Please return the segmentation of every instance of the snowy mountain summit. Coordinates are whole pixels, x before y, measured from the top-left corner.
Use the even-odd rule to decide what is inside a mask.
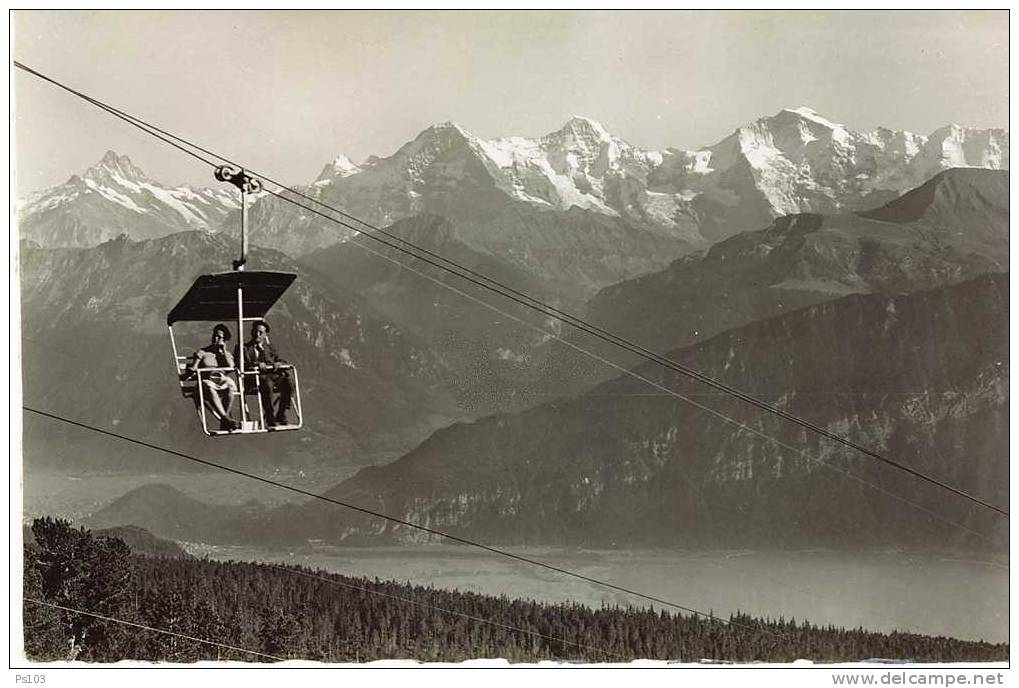
[[[239,206],[234,192],[230,188],[196,189],[189,186],[167,187],[152,180],[126,156],[108,150],[100,161],[80,175],[73,175],[63,184],[29,196],[19,207],[18,213],[22,236],[44,246],[94,246],[123,233],[136,240],[152,238],[187,229],[217,230],[227,214]]]
[[[939,172],[952,167],[1008,168],[1008,130],[978,130],[949,125],[927,135],[881,129],[868,133],[857,133],[807,107],[797,107],[745,124],[719,142],[695,151],[641,149],[610,133],[601,123],[575,115],[556,131],[534,139],[516,136],[485,140],[450,122],[431,126],[388,158],[371,157],[359,166],[349,163],[327,166],[315,184],[324,197],[347,203],[355,213],[368,213],[374,222],[390,222],[421,212],[445,212],[451,203],[464,213],[470,214],[470,198],[452,199],[457,191],[498,190],[512,199],[546,210],[566,211],[574,207],[616,217],[654,233],[698,244],[764,225],[776,216],[800,212],[831,212],[877,206],[926,181]],[[481,212],[487,193],[482,193],[475,210]]]
[[[345,195],[348,186],[363,189],[374,187],[402,194],[412,207],[418,207],[435,191],[434,187],[457,182],[471,182],[470,175],[479,174],[488,187],[493,185],[513,198],[551,209],[566,210],[573,206],[595,209],[607,214],[619,214],[607,197],[606,181],[611,188],[613,178],[641,177],[662,160],[662,154],[645,152],[612,135],[598,122],[580,116],[572,118],[559,130],[538,138],[511,137],[488,140],[475,136],[453,122],[432,125],[388,158],[371,157],[359,166],[340,156],[344,164],[327,165],[315,186],[335,185]],[[391,197],[379,196],[383,206],[408,205]],[[397,219],[393,212],[388,219]]]
[[[1003,129],[972,129],[950,124],[926,135],[880,128],[870,133],[857,133],[807,107],[797,107],[749,122],[715,144],[696,150],[645,150],[623,140],[592,119],[575,115],[556,131],[534,138],[515,136],[484,140],[451,121],[430,126],[388,157],[372,156],[358,164],[341,154],[328,163],[306,192],[380,227],[423,213],[448,217],[464,230],[461,239],[477,248],[529,262],[534,255],[578,250],[577,242],[599,255],[602,268],[624,249],[634,256],[656,256],[665,249],[679,255],[739,232],[761,228],[778,216],[801,212],[831,212],[874,208],[920,185],[941,171],[954,167],[1009,168],[1009,133]],[[22,236],[45,246],[91,246],[123,233],[140,240],[194,228],[218,230],[238,201],[230,188],[166,187],[150,179],[127,158],[109,151],[95,167],[59,186],[28,197],[19,210]],[[344,235],[302,210],[266,198],[255,203],[252,241],[298,256],[330,244]],[[639,257],[631,266],[612,268],[595,282],[650,267]],[[591,230],[590,216],[599,216],[597,232]]]
[[[117,183],[115,180],[141,182],[147,179],[146,175],[140,168],[133,164],[129,157],[120,155],[109,149],[98,164],[88,169],[84,176],[98,183],[107,182]]]
[[[694,156],[708,167],[674,177],[675,185],[710,194],[715,187],[740,193],[742,184],[753,184],[774,214],[789,214],[799,212],[829,212],[875,205],[923,184],[939,172],[954,167],[977,167],[1008,169],[1008,131],[965,129],[952,125],[939,129],[927,136],[885,129],[865,134],[854,132],[806,107],[785,110],[742,127],[718,143],[696,153],[680,153],[680,159]],[[721,176],[735,177],[726,182]]]
[[[618,194],[619,181],[629,178],[643,179],[651,168],[662,160],[660,155],[643,151],[612,135],[599,122],[575,115],[561,129],[536,139],[513,137],[486,141],[472,137],[471,143],[482,156],[497,186],[514,198],[563,211],[575,206],[615,215],[627,215],[627,209],[612,201]],[[672,224],[668,218],[662,218],[665,225]]]

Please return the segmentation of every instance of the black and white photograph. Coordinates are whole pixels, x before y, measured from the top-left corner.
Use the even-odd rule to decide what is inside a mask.
[[[79,669],[463,668],[676,669],[696,686],[747,680],[772,668],[783,685],[876,683],[959,674],[967,685],[1002,685],[1009,662],[1009,10],[128,10],[10,10],[10,666],[21,683],[66,684]],[[303,672],[308,681],[344,680],[332,673]]]

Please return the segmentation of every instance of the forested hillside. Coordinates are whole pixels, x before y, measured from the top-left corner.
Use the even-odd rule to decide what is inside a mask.
[[[639,658],[686,661],[714,660],[787,662],[801,657],[819,661],[846,661],[878,657],[930,662],[1007,660],[1009,646],[900,633],[885,634],[738,615],[722,620],[641,608],[590,608],[575,604],[546,604],[331,574],[275,565],[137,556],[120,540],[72,528],[68,522],[46,518],[33,522],[34,543],[25,548],[25,652],[30,659],[106,662],[130,659],[170,662],[210,660],[263,661],[299,659],[327,662],[357,662],[397,658],[444,661],[502,657],[514,661],[624,662]],[[65,610],[89,611],[106,619]]]

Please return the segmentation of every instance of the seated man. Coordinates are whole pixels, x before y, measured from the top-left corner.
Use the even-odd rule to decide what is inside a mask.
[[[200,377],[203,388],[203,395],[213,414],[220,422],[220,430],[230,431],[239,429],[241,424],[229,416],[237,389],[235,381],[222,371],[213,371]],[[185,372],[181,376],[182,380],[197,373],[200,368],[233,368],[235,365],[233,356],[226,350],[226,342],[230,340],[231,334],[226,325],[218,324],[213,328],[210,344],[196,351]]]
[[[244,344],[244,367],[246,371],[257,370],[261,373],[258,377],[258,391],[265,416],[266,427],[290,424],[286,413],[291,409],[292,390],[291,381],[287,371],[278,368],[287,362],[280,358],[275,348],[269,341],[270,326],[263,320],[258,320],[252,324],[251,339]],[[273,397],[274,386],[278,394],[278,402],[274,412]],[[240,353],[235,350],[235,357]]]

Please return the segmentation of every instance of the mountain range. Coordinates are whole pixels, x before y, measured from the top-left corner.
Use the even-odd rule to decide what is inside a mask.
[[[928,135],[882,129],[861,135],[802,106],[758,119],[712,145],[695,151],[639,149],[587,118],[574,117],[558,130],[538,138],[513,137],[485,140],[450,122],[431,126],[387,157],[372,156],[357,165],[339,155],[301,192],[379,227],[426,213],[449,218],[461,240],[475,250],[510,263],[565,297],[584,300],[601,287],[666,266],[678,255],[699,249],[738,232],[764,227],[777,216],[806,212],[826,213],[875,207],[953,167],[1009,168],[1009,132],[946,126]],[[35,194],[18,207],[22,236],[46,247],[97,245],[123,231],[136,240],[199,227],[232,232],[238,226],[236,194],[226,186],[214,191],[163,187],[151,181],[125,157],[110,153],[96,166],[60,186]],[[298,257],[351,237],[355,231],[264,193],[252,207],[251,241]]]
[[[755,430],[748,430],[649,390],[577,351],[577,346],[627,369],[642,361],[370,239],[371,229],[347,218],[359,231],[335,226],[309,211],[263,193],[251,206],[251,267],[298,272],[299,279],[271,314],[274,341],[299,367],[308,428],[292,435],[209,441],[198,432],[194,407],[177,394],[164,327],[165,314],[198,274],[223,271],[236,253],[237,206],[233,191],[161,187],[124,157],[109,152],[96,167],[19,205],[24,395],[26,404],[163,445],[246,468],[369,466],[328,494],[414,521],[502,543],[677,546],[860,546],[870,543],[988,545],[956,527],[947,541],[943,524],[867,485],[873,482],[1001,542],[997,522],[932,493],[913,494],[916,485],[782,424],[644,365],[636,370]],[[545,137],[484,140],[451,123],[430,127],[391,156],[354,163],[340,155],[300,192],[656,351],[1003,504],[1007,496],[1007,408],[1008,132],[948,126],[927,136],[884,130],[859,135],[803,107],[760,119],[701,151],[643,151],[579,116]],[[280,508],[205,506],[165,486],[147,486],[95,514],[97,525],[140,525],[166,537],[252,544],[411,542],[417,534],[308,504]],[[27,415],[25,459],[29,469],[178,471],[164,458]],[[185,351],[206,343],[207,333],[197,325],[183,334]],[[803,450],[792,454],[755,432]]]
[[[861,248],[887,257],[882,225],[857,241],[836,239],[842,230],[814,232],[797,254],[794,237],[772,258],[748,254],[736,262],[743,268],[760,259],[767,271],[791,250],[804,261],[785,260],[789,281],[770,275],[763,291],[742,288],[730,279],[740,270],[715,272],[720,265],[734,265],[732,251],[750,251],[724,237],[765,227],[792,213],[839,214],[825,225],[865,222],[845,211],[873,208],[951,167],[1008,168],[1008,131],[947,126],[926,136],[884,129],[858,134],[803,107],[754,120],[715,144],[696,151],[649,151],[633,146],[590,119],[575,116],[560,129],[540,137],[485,140],[450,122],[429,127],[387,158],[373,156],[358,164],[338,155],[301,193],[386,229],[390,233],[500,279],[505,284],[654,348],[671,349],[745,322],[861,288],[862,282],[824,284],[794,272],[842,270],[814,254],[822,238],[847,261]],[[432,351],[448,359],[449,379],[463,415],[522,407],[560,391],[575,392],[614,373],[556,345],[548,333],[570,335],[569,330],[416,260],[412,266],[427,279],[396,266],[412,259],[367,238],[312,213],[325,209],[285,192],[305,209],[263,193],[250,208],[251,242],[280,251],[365,300],[401,330],[416,333]],[[158,186],[124,156],[108,153],[99,164],[64,185],[33,196],[18,210],[22,237],[42,247],[93,246],[122,232],[137,241],[200,226],[231,238],[238,227],[236,192],[225,186],[213,191]],[[650,283],[670,280],[679,271],[678,286],[698,292],[674,310],[675,294]],[[437,280],[493,304],[498,312],[453,293]],[[908,261],[918,257],[896,248],[890,261]],[[598,343],[575,335],[574,343],[603,352]],[[690,273],[706,275],[707,284],[690,284]],[[361,230],[365,227],[346,216],[344,223]],[[750,274],[739,274],[737,281],[745,287]],[[544,332],[520,325],[521,318]]]
[[[43,247],[92,247],[125,234],[136,240],[151,239],[182,231],[199,229],[217,231],[228,214],[240,206],[235,192],[228,188],[209,189],[186,186],[168,187],[151,179],[127,157],[109,150],[98,163],[80,175],[73,175],[62,185],[32,194],[18,204],[18,222],[21,238]]]
[[[799,214],[780,217],[764,229],[745,232],[714,244],[709,250],[678,258],[665,269],[606,287],[586,304],[585,318],[606,330],[621,334],[653,351],[664,351],[700,341],[733,327],[853,293],[903,293],[959,282],[989,272],[1007,272],[1009,259],[1008,172],[976,169],[953,169],[941,173],[918,188],[877,209],[857,213]],[[532,354],[540,362],[535,395],[577,392],[618,372],[553,341]],[[569,342],[628,365],[639,360],[582,333],[571,332]]]
[[[556,332],[574,344],[624,366],[637,363],[635,358],[418,261],[408,263],[419,275],[398,266],[409,260],[389,248],[373,255],[346,241],[294,261],[273,250],[255,249],[251,263],[300,272],[296,293],[283,300],[278,333],[293,360],[301,361],[302,387],[316,416],[311,429],[325,433],[310,453],[317,461],[339,454],[391,455],[410,447],[440,425],[504,410],[521,409],[555,396],[576,394],[619,372],[549,338]],[[1007,172],[952,169],[879,210],[858,214],[784,216],[766,228],[718,242],[708,250],[677,258],[668,268],[602,289],[583,311],[591,322],[655,350],[665,351],[700,341],[730,328],[851,293],[914,291],[1008,269]],[[187,232],[147,241],[131,241],[125,235],[94,248],[44,249],[25,244],[22,262],[26,397],[104,426],[119,423],[139,437],[191,437],[194,417],[183,403],[167,406],[162,392],[167,392],[163,316],[198,274],[220,271],[234,253],[229,235]],[[563,303],[552,290],[512,265],[471,247],[446,217],[420,216],[398,222],[387,230],[554,305]],[[94,355],[111,346],[125,349],[115,357]],[[78,345],[70,352],[52,350],[67,345],[69,331]],[[66,380],[80,378],[86,383],[68,388]],[[251,452],[267,460],[274,450]],[[188,344],[203,345],[204,331]],[[127,395],[118,383],[130,378]],[[114,345],[126,334],[131,344]]]
[[[902,474],[656,366],[646,363],[636,371],[729,419],[664,394],[629,376],[620,376],[579,396],[443,429],[397,462],[363,471],[326,494],[411,521],[489,541],[598,546],[748,547],[753,546],[861,546],[882,542],[903,545],[988,544],[915,508],[909,500],[1003,544],[1008,522]],[[747,325],[670,354],[669,358],[997,504],[1008,504],[1008,278],[991,275],[958,285],[902,296],[854,295]],[[324,532],[334,540],[360,535],[416,541],[421,533],[344,513]],[[310,508],[334,515],[336,510],[317,503]],[[783,447],[751,431],[780,440]]]
[[[326,492],[324,496],[458,535],[491,543],[601,547],[849,547],[896,546],[998,548],[1007,543],[1007,521],[891,468],[649,363],[636,372],[687,398],[679,399],[624,375],[575,397],[444,428],[396,462],[366,469]],[[670,354],[670,358],[1000,506],[1008,502],[1008,277],[988,275],[960,284],[901,296],[853,295],[740,327]],[[94,515],[94,525],[135,523],[164,536],[234,544],[299,545],[308,540],[350,545],[428,542],[433,536],[317,501],[267,510],[201,506],[166,486],[147,486],[131,492]]]
[[[715,144],[696,151],[639,149],[589,119],[575,116],[557,131],[538,138],[510,137],[486,141],[449,122],[428,128],[388,158],[371,157],[357,166],[341,155],[306,191],[316,198],[381,227],[422,212],[445,216],[461,224],[474,245],[504,255],[507,244],[525,261],[567,248],[545,231],[511,223],[497,210],[585,211],[618,220],[645,235],[666,237],[697,248],[735,233],[763,226],[779,215],[807,212],[831,212],[875,207],[947,169],[960,167],[1009,168],[1008,132],[1004,130],[978,130],[949,125],[926,136],[884,129],[862,135],[828,120],[808,108],[786,109],[742,127]],[[262,241],[297,255],[335,240],[335,233],[318,234],[316,217],[292,209],[277,231],[265,223]],[[633,260],[625,242],[616,251]],[[567,242],[583,241],[569,234]]]

